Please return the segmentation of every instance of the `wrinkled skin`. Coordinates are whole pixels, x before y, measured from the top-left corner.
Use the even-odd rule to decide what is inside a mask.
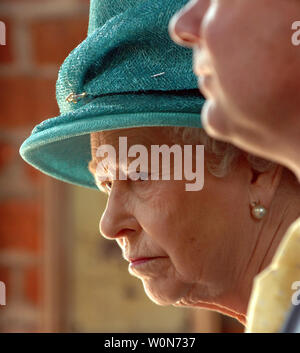
[[[145,264],[137,266],[129,265],[129,272],[142,280],[147,295],[156,303],[162,305],[179,305],[196,306],[213,309],[232,316],[244,323],[247,306],[254,276],[268,265],[289,223],[298,216],[299,200],[296,208],[293,199],[287,194],[299,195],[299,191],[282,173],[282,167],[276,166],[267,172],[261,173],[254,172],[246,158],[242,155],[226,177],[217,178],[204,168],[205,179],[204,188],[200,191],[189,192],[185,191],[186,180],[108,180],[104,182],[98,179],[99,173],[94,174],[98,186],[101,190],[105,189],[108,195],[107,205],[100,222],[100,232],[105,238],[117,241],[125,259],[147,257],[161,257]],[[118,152],[119,136],[128,136],[128,145],[143,144],[149,151],[152,144],[172,144],[163,132],[164,128],[152,127],[110,131],[92,134],[91,139],[93,160],[102,165],[105,159],[95,157],[97,146],[108,144],[114,146]],[[251,203],[258,200],[268,209],[268,215],[262,222],[252,218],[250,212]],[[106,174],[120,167],[105,158]],[[206,154],[205,159],[212,157]]]

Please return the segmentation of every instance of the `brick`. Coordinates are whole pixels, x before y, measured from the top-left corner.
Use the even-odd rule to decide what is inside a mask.
[[[3,170],[3,169],[9,166],[20,162],[19,145],[15,145],[5,141],[0,141],[0,174]],[[39,171],[28,164],[21,160],[22,166],[24,169],[25,176],[27,177],[29,182],[37,186],[39,186],[43,180],[44,174]]]
[[[37,267],[34,267],[27,269],[24,274],[24,293],[25,299],[35,306],[39,306],[41,304],[42,298],[42,285],[41,280],[42,278],[40,269]]]
[[[1,0],[1,4],[5,4],[6,3],[8,4],[17,3],[15,4],[20,3],[26,3],[28,4],[36,2],[36,3],[41,1],[39,0]]]
[[[3,64],[9,64],[13,63],[14,59],[13,52],[13,44],[12,31],[14,24],[10,19],[1,17],[0,21],[5,23],[6,33],[6,45],[0,45],[0,65]]]
[[[0,203],[0,250],[20,250],[34,253],[38,253],[41,249],[42,245],[41,232],[41,207],[39,203],[34,201],[18,200],[10,200],[5,202]]]
[[[13,161],[17,154],[16,148],[10,144],[2,141],[0,141],[0,172],[1,172],[3,168]]]
[[[33,128],[33,126],[48,118],[53,117],[58,115],[58,108],[55,95],[55,79],[49,79],[22,76],[20,77],[0,77],[0,84],[1,89],[0,100],[1,109],[0,112],[0,127],[9,128],[27,127],[29,126]]]
[[[52,19],[34,22],[30,26],[33,45],[34,59],[36,63],[40,65],[51,64],[61,65],[69,53],[82,41],[86,38],[88,26],[88,16],[84,15],[78,16],[71,18]]]

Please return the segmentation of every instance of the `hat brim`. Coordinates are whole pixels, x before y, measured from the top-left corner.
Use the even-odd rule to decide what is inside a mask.
[[[201,127],[200,112],[205,99],[194,96],[188,98],[184,97],[181,105],[179,98],[177,104],[173,102],[176,97],[169,97],[173,104],[168,107],[164,106],[160,107],[160,111],[154,106],[152,111],[148,108],[149,111],[141,111],[135,112],[133,111],[123,112],[125,107],[121,107],[120,112],[116,112],[116,106],[113,107],[109,104],[104,105],[101,99],[95,101],[72,112],[45,121],[40,124],[33,130],[31,135],[24,141],[20,148],[20,154],[25,161],[42,172],[57,179],[80,186],[96,189],[94,178],[88,169],[88,165],[91,159],[90,133],[99,131],[112,130],[140,127],[161,126],[174,126]]]

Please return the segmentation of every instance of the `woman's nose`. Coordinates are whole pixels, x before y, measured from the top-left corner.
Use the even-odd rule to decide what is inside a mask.
[[[182,9],[178,13],[174,15],[169,24],[169,32],[171,37],[174,41],[180,45],[188,47],[193,47],[201,41],[201,28],[202,20],[207,9],[209,5],[209,0],[192,0]]]
[[[112,189],[108,200],[106,208],[101,218],[99,226],[101,234],[107,239],[114,240],[136,233],[140,227],[136,219],[133,214],[129,211],[128,206],[124,199],[124,194],[120,195],[114,194]]]

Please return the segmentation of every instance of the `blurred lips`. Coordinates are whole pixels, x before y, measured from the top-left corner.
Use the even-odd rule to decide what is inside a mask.
[[[199,76],[198,79],[198,87],[199,89],[206,99],[207,100],[211,98],[213,98],[212,91],[212,79],[210,75],[206,76]]]
[[[200,77],[207,76],[211,73],[210,72],[207,66],[199,64],[198,66],[196,63],[195,63],[193,67],[193,70],[196,76]]]
[[[203,49],[195,49],[193,53],[193,70],[196,76],[204,76],[209,75],[211,71],[210,70],[208,63],[208,59]]]

